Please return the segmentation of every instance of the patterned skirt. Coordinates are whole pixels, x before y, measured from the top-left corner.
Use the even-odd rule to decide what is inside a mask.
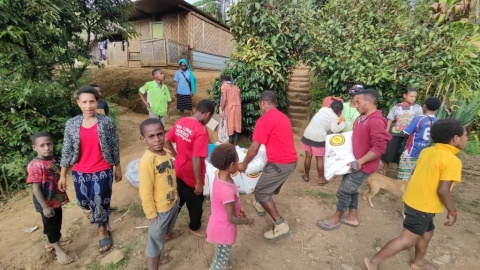
[[[192,110],[192,97],[189,95],[184,95],[178,94],[177,97],[177,109],[180,110]]]
[[[84,173],[76,171],[72,171],[73,181],[76,193],[77,203],[82,209],[91,210],[90,223],[107,224],[109,220],[110,208],[110,203],[112,191],[113,177],[113,169],[107,169],[102,171],[93,173]]]
[[[413,171],[417,162],[418,158],[414,158],[409,156],[405,154],[400,155],[400,160],[398,166],[397,175],[397,179],[400,180],[410,180]]]

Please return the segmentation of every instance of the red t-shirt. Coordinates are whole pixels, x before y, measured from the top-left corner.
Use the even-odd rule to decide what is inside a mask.
[[[82,126],[80,128],[80,151],[79,158],[77,162],[72,168],[72,170],[84,173],[93,173],[102,171],[111,168],[111,166],[104,158],[101,149],[99,140],[98,127],[98,123],[89,128],[86,128]]]
[[[260,117],[257,122],[253,134],[253,139],[254,141],[265,145],[268,162],[283,164],[288,164],[297,161],[297,155],[295,147],[292,129],[290,121],[287,116],[275,108],[269,110]]]
[[[61,192],[58,188],[58,183],[60,172],[60,167],[57,161],[53,158],[49,160],[35,158],[29,163],[27,168],[28,172],[27,184],[39,183],[41,187],[42,193],[47,204],[49,206],[54,209],[58,208],[65,204],[69,202],[69,198],[65,192]],[[42,207],[34,195],[33,196],[33,200],[35,208],[37,212],[42,212]]]
[[[202,184],[204,184],[204,177],[206,170],[205,163],[205,159],[208,155],[208,147],[209,139],[208,132],[204,126],[198,120],[188,117],[179,119],[175,122],[171,130],[167,134],[166,139],[171,142],[176,143],[176,149],[177,155],[175,159],[175,168],[176,176],[184,181],[190,187],[194,188],[196,183],[192,164],[192,157],[201,157],[201,170]]]

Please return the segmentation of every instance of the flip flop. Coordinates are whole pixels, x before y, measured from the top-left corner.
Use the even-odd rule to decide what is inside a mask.
[[[353,224],[346,221],[345,218],[342,217],[341,219],[341,223],[351,227],[357,228],[360,224]]]
[[[336,225],[331,225],[328,221],[327,219],[324,220],[320,222],[317,222],[317,226],[321,229],[326,231],[335,230],[339,229],[341,225],[341,223],[340,223]]]
[[[326,181],[324,182],[318,182],[316,183],[320,186],[323,186],[329,183],[330,182]]]
[[[304,175],[301,176],[302,178],[305,182],[309,182],[309,178],[308,178]]]
[[[98,251],[102,254],[108,252],[113,246],[113,241],[111,236],[111,232],[109,229],[108,234],[109,236],[106,238],[99,240],[99,248],[102,248],[108,246],[108,248],[104,250]]]

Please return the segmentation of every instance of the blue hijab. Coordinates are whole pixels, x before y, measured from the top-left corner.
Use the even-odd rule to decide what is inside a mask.
[[[191,85],[191,89],[194,96],[196,93],[196,78],[194,74],[191,69],[187,60],[183,58],[182,57],[179,61],[179,65],[183,63],[184,64],[185,64],[190,73],[189,80]]]

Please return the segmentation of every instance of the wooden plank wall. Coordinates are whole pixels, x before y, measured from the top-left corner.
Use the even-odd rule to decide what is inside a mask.
[[[131,39],[129,42],[129,46],[128,50],[131,52],[140,52],[141,41],[151,39],[151,26],[150,28],[151,23],[150,20],[144,20],[140,21],[137,21],[133,22],[134,27],[138,33],[140,35]]]
[[[124,67],[128,66],[128,57],[127,46],[127,42],[124,43],[125,47],[122,51],[122,42],[109,42],[107,46],[107,61],[108,65],[120,66],[124,66]]]
[[[228,57],[233,52],[234,46],[233,38],[231,33],[227,31],[205,18],[197,14],[193,13],[192,19],[193,21],[193,28],[191,29],[193,32],[191,45],[192,49],[216,55]]]

